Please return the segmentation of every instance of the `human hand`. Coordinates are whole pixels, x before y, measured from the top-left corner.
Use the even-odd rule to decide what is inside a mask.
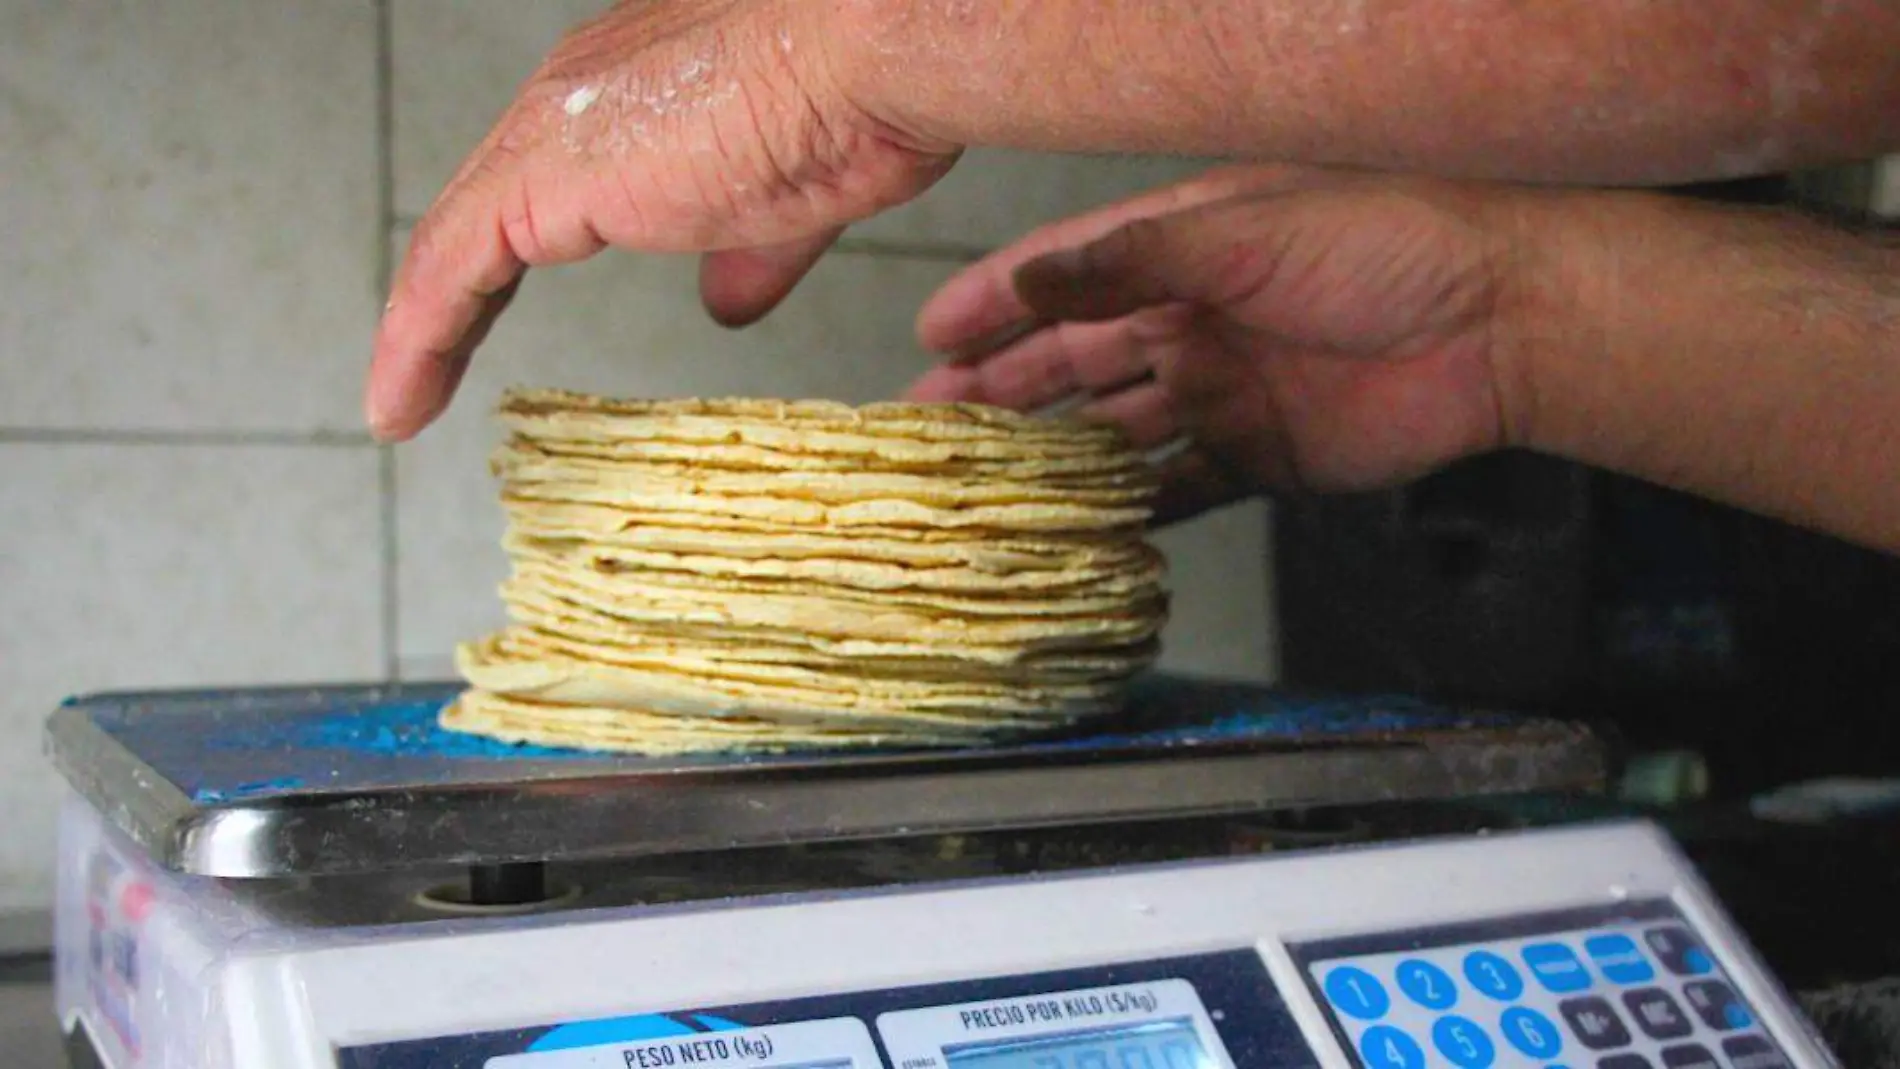
[[[918,333],[926,347],[953,355],[908,390],[910,400],[984,402],[1027,411],[1078,399],[1080,416],[1121,426],[1140,449],[1180,445],[1163,463],[1164,488],[1156,522],[1169,523],[1265,489],[1320,492],[1374,489],[1417,478],[1461,457],[1513,444],[1513,378],[1498,335],[1512,296],[1511,194],[1441,183],[1274,167],[1229,168],[1043,229],[965,270],[939,291],[919,314]]]
[[[914,197],[949,170],[958,147],[905,136],[863,114],[847,97],[835,45],[853,36],[839,21],[850,6],[779,0],[626,0],[563,39],[416,227],[376,337],[365,401],[366,418],[379,437],[404,440],[423,429],[446,407],[474,350],[513,294],[526,268],[582,260],[609,246],[660,252],[704,252],[700,281],[703,300],[715,319],[735,327],[763,316],[788,293],[848,223]]]

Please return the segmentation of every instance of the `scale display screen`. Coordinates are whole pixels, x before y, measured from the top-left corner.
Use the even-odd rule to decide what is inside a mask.
[[[1074,1033],[1041,1036],[996,1043],[974,1044],[944,1050],[949,1069],[1214,1069],[1215,1063],[1209,1058],[1192,1021],[1184,1018]]]
[[[621,1017],[586,1017],[559,1023],[343,1048],[338,1069],[760,1069],[1254,1069],[1319,1069],[1310,1046],[1289,1012],[1258,951],[1250,947],[1213,953],[739,1004],[717,1004]]]
[[[940,1004],[880,1015],[877,1025],[895,1066],[905,1069],[1230,1069],[1234,1066],[1194,985],[1182,977],[1171,977],[1085,988],[1050,989],[1026,995]]]

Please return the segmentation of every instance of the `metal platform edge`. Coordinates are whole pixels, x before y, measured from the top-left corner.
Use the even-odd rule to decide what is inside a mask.
[[[97,810],[111,824],[165,867],[190,871],[177,863],[185,854],[184,840],[199,813],[191,800],[173,784],[156,773],[108,733],[97,725],[79,705],[70,703],[54,711],[43,730],[43,753],[70,788]],[[111,791],[109,783],[134,783],[138,789],[128,793]]]
[[[1371,740],[1308,748],[1139,750],[1029,766],[994,760],[924,761],[898,775],[875,765],[829,769],[808,765],[730,770],[673,770],[661,777],[593,776],[514,784],[474,784],[194,804],[76,709],[68,707],[49,719],[46,738],[56,766],[78,792],[161,866],[187,874],[231,880],[353,874],[416,867],[645,857],[708,850],[1247,814],[1274,810],[1565,791],[1601,791],[1610,774],[1609,746],[1581,725],[1532,720],[1536,734],[1502,746],[1484,732],[1436,734],[1430,742]],[[105,785],[114,774],[139,785],[129,797],[113,797]]]

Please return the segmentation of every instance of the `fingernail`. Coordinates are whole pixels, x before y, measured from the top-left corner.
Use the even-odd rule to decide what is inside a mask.
[[[1089,253],[1087,246],[1073,246],[1052,251],[1025,264],[1023,269],[1033,268],[1053,274],[1076,275],[1084,272],[1088,269]]]
[[[1020,298],[1033,309],[1046,312],[1049,305],[1067,307],[1086,292],[1091,263],[1087,250],[1083,248],[1070,248],[1055,251],[1025,263],[1016,269],[1013,280],[1016,291]]]
[[[954,363],[971,363],[978,362],[1012,345],[1048,325],[1034,317],[1013,321],[983,336],[955,348],[950,355]]]

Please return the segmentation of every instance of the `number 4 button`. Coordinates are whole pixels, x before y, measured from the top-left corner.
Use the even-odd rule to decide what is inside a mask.
[[[1367,1030],[1361,1040],[1360,1049],[1366,1063],[1372,1069],[1424,1069],[1424,1054],[1418,1043],[1403,1031],[1389,1026],[1376,1026]]]

